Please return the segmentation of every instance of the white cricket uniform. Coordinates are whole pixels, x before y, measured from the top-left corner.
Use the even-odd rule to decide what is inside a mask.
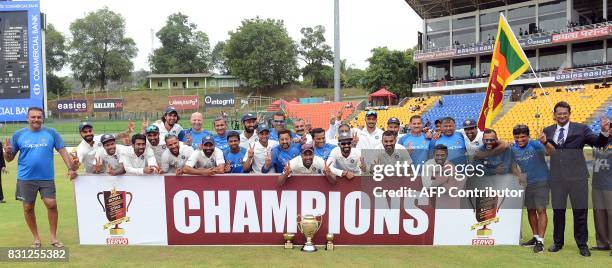
[[[144,175],[144,168],[148,166],[156,166],[157,164],[153,152],[149,149],[150,150],[145,149],[145,152],[141,155],[137,157],[132,147],[132,150],[127,151],[120,155],[119,162],[122,163],[127,174]]]
[[[100,140],[101,136],[102,135],[98,135],[93,137],[93,145],[88,144],[85,140],[82,140],[76,149],[77,156],[79,161],[85,168],[85,173],[93,173],[93,166],[95,163],[95,157],[96,151],[100,148],[102,148],[102,144]]]
[[[102,172],[106,172],[109,165],[113,171],[118,171],[119,167],[120,167],[119,163],[119,159],[121,155],[125,154],[129,154],[129,151],[133,151],[133,147],[117,144],[116,145],[116,150],[114,155],[109,155],[103,147],[96,150],[95,157],[95,162],[99,158],[102,163],[103,167]]]
[[[357,131],[359,140],[357,145],[356,148],[361,149],[374,149],[378,147],[378,146],[382,144],[382,135],[384,131],[381,129],[377,128],[371,133],[364,129],[365,130],[361,130]]]
[[[160,164],[161,166],[161,158],[164,151],[166,151],[167,146],[166,148],[165,140],[160,135],[160,139],[158,145],[154,146],[147,140],[146,145],[147,150],[151,150],[153,153],[157,162],[158,167]]]
[[[240,142],[239,146],[243,148],[248,149],[249,144],[252,143],[258,142],[258,136],[256,131],[254,131],[253,135],[249,138],[247,138],[244,134],[245,132],[243,131],[240,135]]]
[[[349,171],[356,175],[361,175],[360,163],[361,155],[361,150],[355,148],[351,148],[351,151],[348,157],[343,157],[340,147],[335,147],[331,152],[327,160],[328,166],[331,162],[330,169],[333,174],[337,176],[342,176],[343,171]]]
[[[190,157],[194,153],[194,149],[190,146],[182,144],[179,147],[179,153],[177,156],[173,155],[169,149],[164,151],[161,158],[161,164],[160,168],[162,173],[175,173],[177,168],[183,168],[186,163]]]
[[[325,161],[321,158],[317,156],[314,156],[313,162],[311,166],[308,168],[304,167],[303,161],[301,155],[290,160],[289,163],[293,175],[317,174],[322,174],[323,170],[325,167]]]
[[[389,155],[385,150],[382,144],[376,148],[376,160],[378,164],[389,165],[394,165],[398,162],[406,161],[410,165],[412,161],[408,152],[406,148],[403,145],[395,143],[394,152]]]
[[[271,149],[279,145],[278,141],[269,140],[267,145],[265,148],[259,141],[248,145],[247,147],[247,152],[243,158],[243,162],[246,162],[248,158],[248,150],[250,146],[254,146],[254,155],[253,160],[251,166],[251,173],[258,174],[262,174],[262,167],[264,166],[267,154],[271,153]],[[269,173],[275,173],[273,164],[271,165]],[[281,170],[276,172],[282,172]]]
[[[203,151],[200,149],[192,153],[185,164],[187,166],[194,168],[202,168],[200,169],[216,167],[220,165],[225,164],[223,153],[219,148],[215,147],[213,152],[210,157],[206,156]]]
[[[483,138],[483,132],[479,130],[476,131],[478,131],[476,136],[474,140],[472,141],[471,142],[465,133],[466,132],[462,129],[461,129],[457,132],[459,132],[463,135],[465,143],[466,151],[470,161],[471,162],[476,151],[483,145],[484,145],[482,138]]]
[[[179,134],[183,129],[180,124],[177,123],[173,125],[171,129],[168,131],[165,127],[164,123],[160,121],[161,122],[154,123],[154,125],[158,127],[159,131],[160,139],[160,143],[162,139],[163,140],[166,135],[166,134],[170,133],[178,137]]]

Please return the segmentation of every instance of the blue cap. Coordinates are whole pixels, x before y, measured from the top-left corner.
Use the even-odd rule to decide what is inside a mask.
[[[477,122],[474,120],[470,119],[466,119],[463,123],[463,127],[464,129],[467,128],[477,127]]]
[[[377,112],[373,110],[368,110],[366,113],[366,117],[372,115],[377,117]]]
[[[174,112],[178,114],[177,109],[176,111],[175,107],[171,106],[167,106],[166,111],[165,109],[165,114],[170,114],[168,113]]]
[[[100,139],[100,142],[103,144],[107,142],[108,141],[115,140],[115,137],[113,135],[109,134],[103,134]]]
[[[267,125],[265,124],[259,124],[257,127],[257,132],[268,131],[268,132],[270,131]]]
[[[345,140],[352,140],[353,138],[350,133],[351,132],[344,131],[342,132],[340,132],[338,136],[338,141]]]
[[[251,113],[247,113],[242,116],[242,122],[253,119],[257,119],[257,116],[255,114]]]
[[[312,143],[306,143],[301,146],[301,151],[303,152],[309,150],[313,152],[314,152],[314,149]]]
[[[387,124],[391,124],[393,123],[401,125],[401,123],[399,119],[395,117],[392,117],[388,119]]]
[[[80,122],[79,129],[80,133],[85,127],[89,127],[93,128],[93,127],[90,123],[86,122],[82,122],[81,124]]]
[[[155,125],[150,125],[145,129],[145,133],[148,133],[155,132],[159,133],[159,128]]]
[[[202,145],[206,144],[207,143],[212,143],[214,145],[215,143],[213,137],[211,135],[207,135],[202,138]]]

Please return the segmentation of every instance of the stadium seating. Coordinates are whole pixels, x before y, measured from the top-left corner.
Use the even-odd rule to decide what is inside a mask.
[[[599,118],[595,118],[591,124],[591,128],[595,133],[599,133],[601,129],[600,120]],[[605,113],[605,114],[608,118],[612,118],[612,105],[610,105],[606,108]]]
[[[328,130],[331,116],[335,116],[340,109],[344,108],[342,116],[343,120],[353,113],[357,103],[352,102],[327,102],[312,104],[300,104],[287,102],[284,107],[289,118],[301,118],[308,122],[310,122],[313,128],[319,127]],[[350,108],[346,107],[350,103]]]
[[[424,121],[430,120],[432,123],[436,120],[448,116],[453,117],[456,121],[457,129],[462,128],[463,121],[467,119],[477,120],[481,109],[485,94],[483,93],[472,93],[456,95],[448,95],[442,96],[442,105],[439,105],[437,101],[434,107],[428,112],[423,115]]]
[[[386,128],[388,118],[395,117],[399,119],[403,125],[407,124],[410,118],[414,115],[420,115],[424,112],[428,110],[435,105],[436,105],[440,97],[438,96],[431,96],[433,97],[415,98],[410,98],[404,105],[400,107],[392,106],[385,110],[377,110],[378,118],[378,128]],[[355,127],[360,126],[365,126],[365,115],[366,111],[361,111],[355,119],[350,124]],[[413,111],[409,108],[414,108],[418,105],[421,109]]]
[[[534,89],[535,98],[531,97],[524,101],[518,103],[505,114],[491,127],[496,130],[500,139],[507,141],[513,141],[512,128],[518,124],[525,124],[529,126],[532,138],[536,138],[539,131],[543,128],[554,123],[552,116],[551,106],[560,101],[565,101],[569,103],[572,108],[571,115],[571,120],[575,122],[586,123],[593,116],[597,109],[607,102],[612,95],[612,90],[608,89],[595,89],[595,84],[584,85],[584,88],[568,92],[565,87],[557,87],[545,88],[544,90],[548,95],[548,97],[544,96],[541,89]],[[576,87],[566,87],[570,89]]]

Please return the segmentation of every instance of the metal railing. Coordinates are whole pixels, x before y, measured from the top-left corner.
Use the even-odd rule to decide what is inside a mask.
[[[519,41],[541,36],[572,32],[591,29],[612,25],[612,21],[607,21],[594,24],[585,25],[581,26],[577,26],[566,28],[560,30],[541,32],[528,35],[518,36],[517,38]],[[415,55],[436,52],[452,50],[458,48],[466,48],[473,47],[481,45],[492,44],[494,40],[486,40],[488,41],[483,41],[466,44],[455,45],[447,46],[436,48],[429,48],[421,50],[418,50],[414,53]]]

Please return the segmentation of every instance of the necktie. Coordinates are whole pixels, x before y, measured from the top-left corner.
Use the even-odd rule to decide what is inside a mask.
[[[560,144],[564,143],[564,128],[561,128],[559,131],[558,139],[557,140],[557,144]]]

